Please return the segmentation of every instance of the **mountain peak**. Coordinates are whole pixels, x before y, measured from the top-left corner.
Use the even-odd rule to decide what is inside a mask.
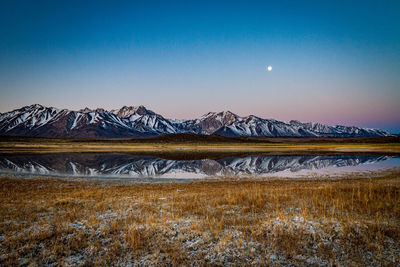
[[[203,115],[201,118],[216,117],[233,117],[237,118],[240,117],[236,114],[228,110],[228,111],[213,112],[209,112]]]
[[[134,114],[141,115],[139,116],[148,115],[154,115],[156,114],[152,111],[147,109],[142,105],[138,106],[123,106],[122,108],[114,110],[111,110],[111,112],[121,118],[125,118],[130,116]]]
[[[234,113],[228,110],[226,111],[222,111],[217,114],[225,117],[226,116],[233,116],[237,117],[239,116]]]
[[[142,105],[141,105],[137,107],[136,112],[137,114],[142,115],[155,114],[155,113],[147,109]]]
[[[85,109],[81,109],[78,111],[85,113],[93,112],[93,110],[87,107],[83,108]]]
[[[88,113],[93,112],[100,113],[105,112],[107,111],[103,108],[89,109],[91,108],[85,107],[84,109],[80,109],[79,112]]]
[[[25,108],[34,109],[38,109],[43,108],[45,107],[39,104],[32,104],[32,105],[24,107]]]

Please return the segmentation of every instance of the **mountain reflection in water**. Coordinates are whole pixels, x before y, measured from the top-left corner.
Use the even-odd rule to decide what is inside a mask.
[[[140,156],[124,154],[79,154],[75,154],[5,155],[0,155],[0,171],[5,172],[11,172],[50,175],[97,176],[140,178],[148,177],[195,178],[214,176],[263,176],[285,172],[287,174],[294,174],[304,170],[317,171],[315,170],[330,169],[334,170],[342,167],[367,165],[372,167],[367,170],[373,170],[376,164],[396,159],[394,165],[389,167],[399,167],[399,157],[383,156],[347,155],[275,155],[259,156],[251,155],[243,157],[228,157],[217,159],[179,160],[172,160],[149,156]]]

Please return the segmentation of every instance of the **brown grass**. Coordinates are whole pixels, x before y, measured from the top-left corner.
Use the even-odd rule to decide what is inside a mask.
[[[72,265],[127,265],[132,262],[141,265],[225,265],[230,263],[236,265],[373,265],[400,265],[400,172],[393,171],[379,178],[350,177],[352,179],[241,181],[198,182],[184,184],[169,183],[161,184],[133,184],[117,182],[73,181],[66,179],[17,179],[4,175],[0,180],[0,265],[44,265],[49,264]]]
[[[0,136],[0,153],[53,153],[76,152],[122,152],[137,153],[141,152],[152,153],[157,152],[158,154],[182,152],[183,151],[191,155],[201,153],[213,153],[217,152],[224,153],[242,153],[249,152],[283,154],[338,153],[341,154],[347,153],[390,154],[400,154],[400,137],[351,138],[247,138],[243,137],[231,138],[214,135],[210,136],[187,134],[179,134],[175,135],[169,135],[150,138],[134,139],[106,139],[62,138],[45,138]]]

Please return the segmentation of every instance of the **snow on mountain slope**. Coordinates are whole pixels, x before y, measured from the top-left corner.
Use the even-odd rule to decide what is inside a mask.
[[[46,124],[50,121],[56,119],[60,111],[59,109],[51,107],[49,108],[36,104],[35,105],[27,106],[17,110],[12,111],[7,113],[3,113],[0,117],[0,132],[6,132],[17,131],[20,129],[30,129],[28,130],[36,129]]]
[[[300,123],[302,122],[291,120],[290,125],[296,128],[305,130],[306,131],[315,133],[319,136],[336,137],[354,137],[361,136],[365,137],[382,136],[387,136],[392,134],[385,131],[377,129],[363,128],[352,126],[342,126],[338,125],[334,126],[330,126],[319,123],[314,123],[310,122],[306,123]]]
[[[112,110],[111,112],[119,117],[123,122],[131,128],[136,130],[140,132],[145,132],[155,134],[153,135],[178,133],[171,121],[164,118],[160,115],[152,111],[147,109],[143,106],[135,107],[129,107],[125,106],[118,110]]]
[[[263,119],[256,116],[251,115],[235,121],[231,124],[227,125],[214,133],[226,136],[247,136],[251,137],[264,136],[276,137],[291,136],[295,137],[308,136],[318,136],[315,133],[297,128],[291,126],[291,125],[284,122],[268,119]]]
[[[138,137],[142,135],[125,124],[122,120],[112,113],[95,110],[86,109],[80,111],[60,110],[53,107],[49,108],[36,104],[2,114],[0,118],[0,134],[32,136],[55,137],[115,137],[126,136]]]
[[[136,107],[134,106],[124,106],[120,109],[111,110],[110,112],[116,115],[121,118],[126,118],[134,114],[141,115],[154,115],[156,114],[152,111],[145,108],[145,107],[141,105]]]
[[[229,111],[218,112],[210,112],[204,115],[197,119],[192,120],[188,120],[176,123],[175,125],[179,130],[181,132],[186,132],[200,134],[212,134],[218,130],[222,127],[230,124],[241,118],[239,116]]]
[[[219,112],[210,112],[197,119],[189,120],[174,120],[168,119],[142,106],[125,106],[119,109],[109,111],[99,108],[94,110],[87,108],[76,111],[46,107],[36,104],[0,114],[0,134],[30,136],[55,137],[103,137],[107,138],[130,137],[142,137],[176,133],[215,134],[226,136],[271,137],[311,137],[315,136],[328,137],[357,137],[392,136],[388,132],[377,129],[362,128],[353,126],[331,126],[318,123],[304,123],[292,120],[288,123],[271,119],[265,119],[252,115],[245,117],[241,117],[229,111]]]

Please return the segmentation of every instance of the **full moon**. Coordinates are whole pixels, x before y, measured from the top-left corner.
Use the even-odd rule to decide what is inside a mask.
[[[272,70],[272,66],[270,65],[268,65],[267,68],[268,71],[271,71]]]

